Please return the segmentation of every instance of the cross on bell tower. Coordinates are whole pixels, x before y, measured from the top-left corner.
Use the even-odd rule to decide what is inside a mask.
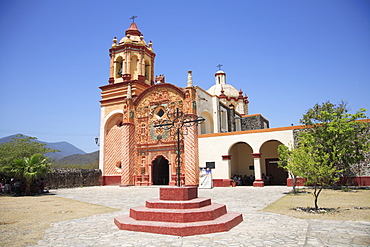
[[[138,17],[133,15],[133,16],[129,18],[132,19],[132,23],[135,23],[135,20],[134,22],[135,18],[136,18]]]

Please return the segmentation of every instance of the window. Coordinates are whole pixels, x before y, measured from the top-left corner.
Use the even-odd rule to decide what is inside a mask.
[[[163,116],[165,112],[164,113],[163,109],[160,109],[157,114],[160,118],[161,117]]]

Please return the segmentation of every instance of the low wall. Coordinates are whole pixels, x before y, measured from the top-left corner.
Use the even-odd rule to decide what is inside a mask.
[[[296,177],[296,186],[304,186],[305,184],[306,179],[298,177],[297,179]],[[292,187],[293,185],[293,179],[291,178],[287,178],[287,187]]]
[[[119,175],[112,175],[108,176],[103,176],[102,179],[102,185],[120,185],[121,183],[121,176]]]
[[[229,179],[213,179],[213,186],[216,187],[230,187],[231,185],[231,181],[233,180]]]
[[[47,173],[44,177],[45,187],[50,189],[67,188],[81,187],[92,186],[101,186],[101,178],[102,174],[100,169],[50,169],[54,172]]]
[[[361,176],[359,177],[341,177],[338,183],[339,185],[346,186],[370,186],[370,176]],[[296,185],[297,186],[304,186],[305,184],[305,179],[303,178],[297,178]],[[293,179],[289,178],[287,180],[287,185],[288,187],[292,187],[292,180]]]
[[[341,185],[356,186],[370,186],[370,176],[363,176],[359,177],[343,177],[340,179],[340,183]]]

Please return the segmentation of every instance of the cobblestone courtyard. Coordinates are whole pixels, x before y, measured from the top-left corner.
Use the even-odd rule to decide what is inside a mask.
[[[145,201],[159,197],[159,187],[129,187],[105,186],[103,187],[91,187],[68,189],[60,189],[51,192],[61,197],[121,209],[113,213],[93,215],[83,218],[53,223],[51,227],[47,230],[44,239],[39,241],[38,246],[77,246],[81,247],[94,246],[232,246],[359,246],[370,246],[370,222],[314,220],[308,220],[293,218],[288,216],[260,211],[265,207],[281,197],[291,189],[283,186],[273,186],[260,188],[250,187],[199,189],[198,196],[211,198],[212,202],[226,204],[228,211],[243,213],[243,222],[227,232],[181,237],[138,232],[122,231],[117,228],[113,222],[114,217],[128,214],[131,207],[141,206],[145,205]]]

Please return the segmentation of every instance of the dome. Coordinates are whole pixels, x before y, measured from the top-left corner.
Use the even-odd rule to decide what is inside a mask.
[[[239,97],[239,91],[233,86],[229,84],[218,84],[214,85],[206,91],[210,94],[213,95],[221,96],[221,91],[224,91],[223,94],[229,97]]]
[[[127,39],[131,39],[132,41],[137,42],[141,41],[141,37],[143,36],[141,32],[139,31],[137,26],[136,23],[131,23],[130,27],[126,30],[125,35],[120,41],[120,43],[124,43]]]
[[[133,36],[129,35],[124,37],[120,40],[120,43],[125,43],[127,40],[131,40],[131,42],[129,41],[127,41],[131,43],[134,41],[134,42],[138,42],[141,41],[139,36]]]
[[[132,43],[132,40],[129,37],[126,37],[126,39],[122,39],[121,41],[123,41],[126,44]],[[124,40],[124,41],[123,40]]]

